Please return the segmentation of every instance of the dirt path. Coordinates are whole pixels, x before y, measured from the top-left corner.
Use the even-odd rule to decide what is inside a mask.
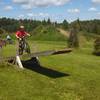
[[[60,28],[57,28],[58,32],[59,30],[61,34],[67,37],[69,37],[69,32],[64,30]]]

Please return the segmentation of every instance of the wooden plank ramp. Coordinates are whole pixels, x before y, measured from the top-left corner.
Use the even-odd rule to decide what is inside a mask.
[[[69,48],[68,49],[54,50],[50,50],[39,52],[28,54],[20,55],[20,57],[31,57],[29,58],[34,57],[47,56],[53,55],[57,55],[62,54],[69,53],[73,50]],[[4,61],[16,59],[16,56],[12,56],[10,57],[0,57],[0,61],[4,60]]]
[[[20,58],[25,57],[31,57],[29,58],[36,57],[45,56],[56,55],[69,53],[73,50],[69,48],[67,49],[55,50],[51,50],[39,52],[28,54],[26,54],[19,56]],[[0,61],[4,61],[13,62],[14,59],[15,61],[16,57],[17,56],[12,56],[10,57],[0,57]]]
[[[51,50],[39,52],[28,54],[23,55],[20,57],[37,57],[44,56],[57,55],[62,54],[69,53],[73,50],[69,48],[69,49],[56,50]]]
[[[21,61],[21,57],[28,57],[32,58],[35,57],[38,61],[37,57],[42,56],[46,56],[55,55],[68,53],[72,51],[72,49],[64,49],[62,50],[52,50],[39,52],[28,54],[27,54],[20,56],[18,55],[10,57],[0,57],[0,62],[4,61],[7,62],[14,64],[16,64],[20,67],[18,68],[24,69],[23,65]]]

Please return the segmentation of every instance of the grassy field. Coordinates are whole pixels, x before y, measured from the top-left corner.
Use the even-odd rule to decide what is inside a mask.
[[[53,56],[41,57],[39,58],[41,65],[41,67],[35,66],[31,64],[27,65],[29,67],[22,70],[20,69],[15,66],[2,62],[0,65],[0,100],[100,100],[100,57],[95,57],[97,56],[92,55],[93,47],[92,48],[92,43],[88,42],[84,45],[84,46],[79,49],[75,50],[71,53],[67,54]],[[62,42],[42,41],[33,41],[35,42],[30,42],[32,52],[47,50],[58,49],[66,48],[66,42]],[[2,55],[3,56],[7,56],[14,55],[16,54],[16,50],[15,45],[7,45],[9,46],[3,48]],[[30,67],[34,67],[31,70]]]

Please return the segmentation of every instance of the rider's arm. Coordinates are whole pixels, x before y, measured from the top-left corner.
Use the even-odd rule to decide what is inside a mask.
[[[21,39],[17,34],[16,37],[18,40],[22,40]]]
[[[25,32],[27,36],[30,36],[30,34],[26,32]]]
[[[17,31],[16,34],[16,38],[19,39],[20,39],[19,35],[19,31]]]
[[[17,34],[16,37],[17,38],[19,38]]]

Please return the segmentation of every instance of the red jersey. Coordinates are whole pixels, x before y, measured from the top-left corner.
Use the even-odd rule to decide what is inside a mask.
[[[27,35],[28,34],[24,31],[17,31],[16,34],[19,38],[21,38]]]

